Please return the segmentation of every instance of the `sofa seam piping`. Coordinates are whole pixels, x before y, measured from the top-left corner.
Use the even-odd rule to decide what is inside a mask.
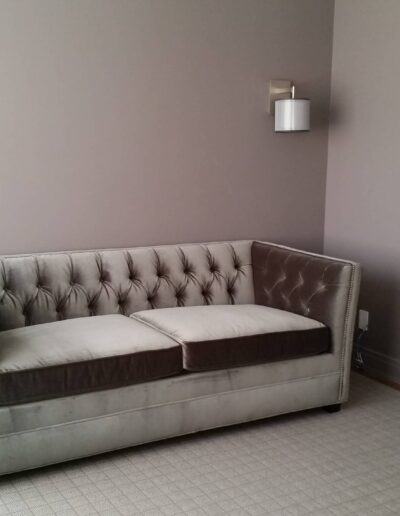
[[[357,266],[352,264],[351,270],[351,274],[349,290],[347,302],[346,307],[345,319],[342,339],[341,362],[341,372],[338,399],[339,402],[342,398],[344,389],[345,360],[347,348],[350,344],[349,340],[350,334],[349,325],[350,317],[351,305],[353,294],[355,281],[355,277],[357,270]]]

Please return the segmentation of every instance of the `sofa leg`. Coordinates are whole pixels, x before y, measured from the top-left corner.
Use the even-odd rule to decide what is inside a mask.
[[[332,404],[334,405],[325,406],[324,409],[326,412],[331,413],[335,413],[340,411],[341,409],[341,404]]]

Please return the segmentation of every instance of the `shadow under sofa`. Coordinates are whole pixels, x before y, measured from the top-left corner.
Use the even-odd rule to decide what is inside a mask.
[[[360,278],[359,264],[305,252],[273,244],[251,240],[123,249],[8,256],[0,257],[0,475],[87,456],[170,437],[316,407],[337,406],[347,400],[352,342]]]

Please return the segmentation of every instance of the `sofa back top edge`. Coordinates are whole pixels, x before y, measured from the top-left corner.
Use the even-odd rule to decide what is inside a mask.
[[[30,253],[0,254],[0,260],[5,259],[21,257],[68,254],[74,254],[94,252],[98,252],[127,251],[137,249],[146,249],[150,248],[155,249],[161,249],[173,246],[174,247],[185,247],[195,245],[209,245],[222,244],[245,243],[250,243],[251,245],[255,242],[272,246],[298,253],[305,254],[319,258],[329,259],[335,261],[346,263],[357,266],[359,263],[355,261],[318,253],[302,250],[302,249],[266,241],[251,238],[251,239],[228,240],[199,242],[189,242],[173,244],[147,245],[142,245],[130,247],[100,248],[102,249],[78,249],[70,250],[48,251]]]
[[[252,244],[256,243],[263,244],[289,251],[291,252],[323,259],[350,265],[355,266],[361,266],[359,262],[352,260],[340,258],[320,253],[310,252],[312,251],[307,251],[289,246],[274,243],[255,239],[252,242]]]
[[[49,251],[43,251],[31,253],[22,253],[0,254],[0,260],[14,258],[32,257],[60,255],[67,254],[69,255],[74,254],[104,252],[112,252],[137,250],[146,249],[162,249],[174,247],[178,248],[199,245],[204,245],[206,246],[211,245],[226,244],[247,243],[252,244],[256,239],[239,239],[237,240],[229,240],[198,242],[191,242],[167,244],[147,245],[142,245],[126,247],[96,248]]]

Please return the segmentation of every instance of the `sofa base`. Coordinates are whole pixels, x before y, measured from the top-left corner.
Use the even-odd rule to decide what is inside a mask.
[[[105,415],[11,433],[0,436],[0,474],[6,474],[53,464],[181,435],[257,420],[281,414],[337,404],[340,390],[340,372],[335,372],[318,376],[298,379],[201,396],[126,410]]]
[[[324,407],[324,410],[328,413],[335,413],[340,411],[342,406],[341,404],[332,404],[334,405],[329,405]]]

